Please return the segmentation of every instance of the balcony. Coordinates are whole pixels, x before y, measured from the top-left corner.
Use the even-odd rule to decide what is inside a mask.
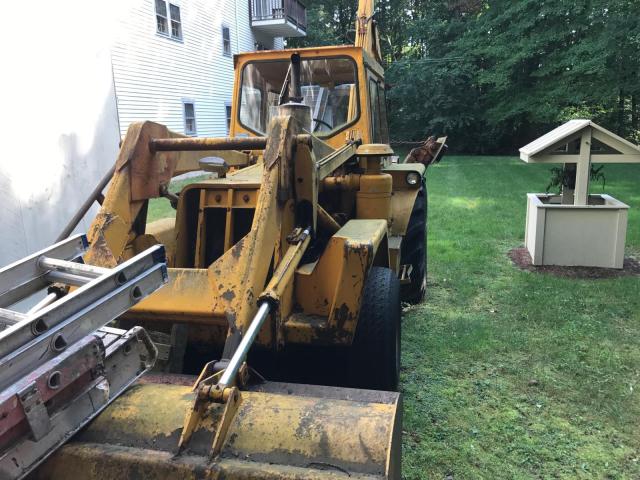
[[[299,0],[250,0],[251,22],[252,28],[259,32],[272,37],[299,37],[306,36],[306,29],[307,25],[306,14],[306,6]]]

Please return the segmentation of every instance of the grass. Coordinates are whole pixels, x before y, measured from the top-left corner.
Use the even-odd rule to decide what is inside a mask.
[[[640,277],[599,280],[574,280],[521,271],[511,265],[506,252],[523,244],[526,192],[543,191],[550,175],[548,166],[527,165],[512,157],[448,157],[428,171],[429,201],[429,265],[427,302],[406,312],[403,321],[403,355],[402,388],[405,402],[403,454],[403,473],[406,480],[441,479],[640,478]],[[608,165],[606,192],[630,205],[627,254],[640,254],[640,165]]]
[[[151,222],[165,218],[175,218],[176,212],[171,206],[170,202],[165,198],[157,198],[149,201],[149,205],[147,217],[147,222]],[[201,176],[195,176],[173,181],[170,184],[169,189],[171,193],[179,193],[186,185],[209,178],[210,178],[210,175],[203,175]]]
[[[403,469],[405,480],[444,479],[477,479],[640,478],[640,278],[632,277],[602,280],[574,280],[520,271],[512,266],[506,252],[523,244],[526,193],[544,190],[550,175],[548,166],[527,165],[512,157],[448,157],[428,171],[429,201],[429,286],[427,302],[406,312],[403,323],[404,460]],[[640,166],[609,165],[605,169],[607,180],[606,192],[630,205],[627,253],[640,256]],[[165,198],[150,202],[150,220],[176,215]],[[176,192],[199,177],[172,183],[171,190]]]

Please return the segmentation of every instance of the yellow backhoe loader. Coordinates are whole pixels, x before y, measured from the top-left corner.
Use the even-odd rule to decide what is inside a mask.
[[[387,131],[384,79],[372,0],[360,0],[355,45],[248,53],[235,56],[235,83],[230,138],[188,138],[151,121],[130,125],[115,166],[96,191],[95,199],[108,181],[110,185],[88,234],[87,264],[112,269],[159,243],[165,245],[169,279],[167,285],[136,304],[117,321],[120,328],[142,327],[158,342],[157,369],[122,395],[33,474],[37,479],[400,479],[401,398],[399,393],[401,300],[420,302],[426,285],[426,195],[423,163],[394,162]],[[162,197],[176,208],[176,218],[147,223],[148,201]],[[174,176],[205,169],[211,178],[190,183],[176,196],[167,187]],[[445,141],[429,143],[429,152],[411,157],[438,161]]]

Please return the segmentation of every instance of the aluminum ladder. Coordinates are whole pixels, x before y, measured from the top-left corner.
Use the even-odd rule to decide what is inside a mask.
[[[128,331],[107,327],[110,322],[159,288],[168,281],[164,246],[156,245],[112,269],[85,265],[81,258],[89,245],[85,235],[76,235],[0,269],[0,479],[12,480],[24,477],[101,411],[138,378],[152,367],[157,357],[157,350],[144,328],[136,327]],[[24,313],[9,308],[43,290],[47,292],[45,297]]]

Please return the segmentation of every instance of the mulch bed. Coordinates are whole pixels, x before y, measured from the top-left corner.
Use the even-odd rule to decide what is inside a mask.
[[[640,276],[640,262],[632,257],[626,257],[624,260],[624,265],[623,269],[618,269],[591,267],[546,266],[534,266],[530,255],[525,247],[512,249],[508,252],[508,256],[516,266],[523,270],[534,272],[545,273],[551,274],[559,277],[583,279],[596,279],[615,278],[627,276]]]

